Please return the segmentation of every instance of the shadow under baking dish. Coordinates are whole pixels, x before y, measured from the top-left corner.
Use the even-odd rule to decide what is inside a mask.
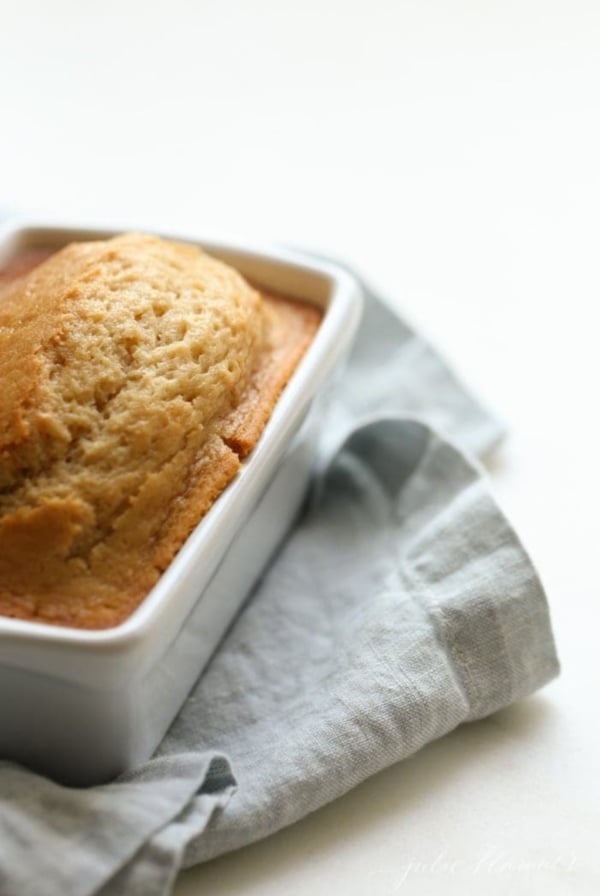
[[[322,405],[326,400],[334,372],[342,366],[359,323],[362,301],[358,283],[340,267],[292,252],[175,236],[198,245],[239,270],[244,276],[268,290],[310,302],[324,310],[323,320],[314,339],[283,392],[255,448],[236,477],[205,515],[141,606],[120,626],[100,631],[86,631],[0,617],[0,758],[18,761],[66,783],[81,786],[104,782],[146,760],[152,754],[277,545],[291,526],[305,493],[315,454]],[[25,248],[59,248],[71,241],[108,238],[131,227],[109,230],[24,223],[5,227],[0,233],[0,262]]]

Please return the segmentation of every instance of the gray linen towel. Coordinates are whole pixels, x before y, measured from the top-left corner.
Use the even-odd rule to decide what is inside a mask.
[[[545,597],[534,569],[514,533],[489,494],[480,468],[469,457],[485,453],[500,438],[501,430],[457,382],[436,353],[368,291],[364,322],[327,429],[335,441],[304,515],[257,587],[154,757],[143,768],[109,785],[86,790],[67,789],[10,763],[0,763],[0,896],[91,896],[157,896],[169,893],[178,870],[273,833],[350,789],[370,775],[403,758],[462,723],[486,715],[536,690],[559,672]]]

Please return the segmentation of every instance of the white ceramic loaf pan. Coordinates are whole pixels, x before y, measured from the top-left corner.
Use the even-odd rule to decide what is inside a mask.
[[[325,310],[317,335],[280,398],[257,445],[238,475],[206,514],[144,602],[123,624],[108,630],[85,631],[0,617],[0,758],[17,761],[71,785],[89,785],[106,781],[150,758],[270,556],[293,521],[306,490],[318,434],[318,407],[348,350],[360,319],[361,297],[357,284],[343,269],[294,252],[178,237],[197,244],[234,266],[257,285],[310,302]],[[13,223],[0,230],[0,264],[22,249],[37,247],[59,248],[71,241],[104,238],[123,231]]]

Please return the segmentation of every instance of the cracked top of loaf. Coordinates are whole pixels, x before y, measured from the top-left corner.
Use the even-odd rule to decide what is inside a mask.
[[[106,241],[74,243],[11,280],[0,291],[0,613],[15,617],[90,628],[110,627],[125,619],[146,595],[192,529],[240,467],[240,460],[252,449],[282,389],[317,328],[320,314],[308,305],[259,293],[234,269],[192,246],[138,234],[125,234]]]

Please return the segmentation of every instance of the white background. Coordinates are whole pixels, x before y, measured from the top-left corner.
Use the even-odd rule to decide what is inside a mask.
[[[176,896],[199,894],[397,894],[484,892],[597,894],[600,884],[600,795],[598,514],[598,337],[600,202],[600,3],[542,0],[302,0],[123,2],[0,0],[0,205],[76,220],[122,218],[166,230],[229,234],[292,243],[335,253],[368,272],[445,353],[466,380],[507,421],[512,435],[492,469],[493,488],[535,559],[548,589],[564,675],[539,695],[484,721],[462,728],[304,821],[268,840],[181,876]]]

